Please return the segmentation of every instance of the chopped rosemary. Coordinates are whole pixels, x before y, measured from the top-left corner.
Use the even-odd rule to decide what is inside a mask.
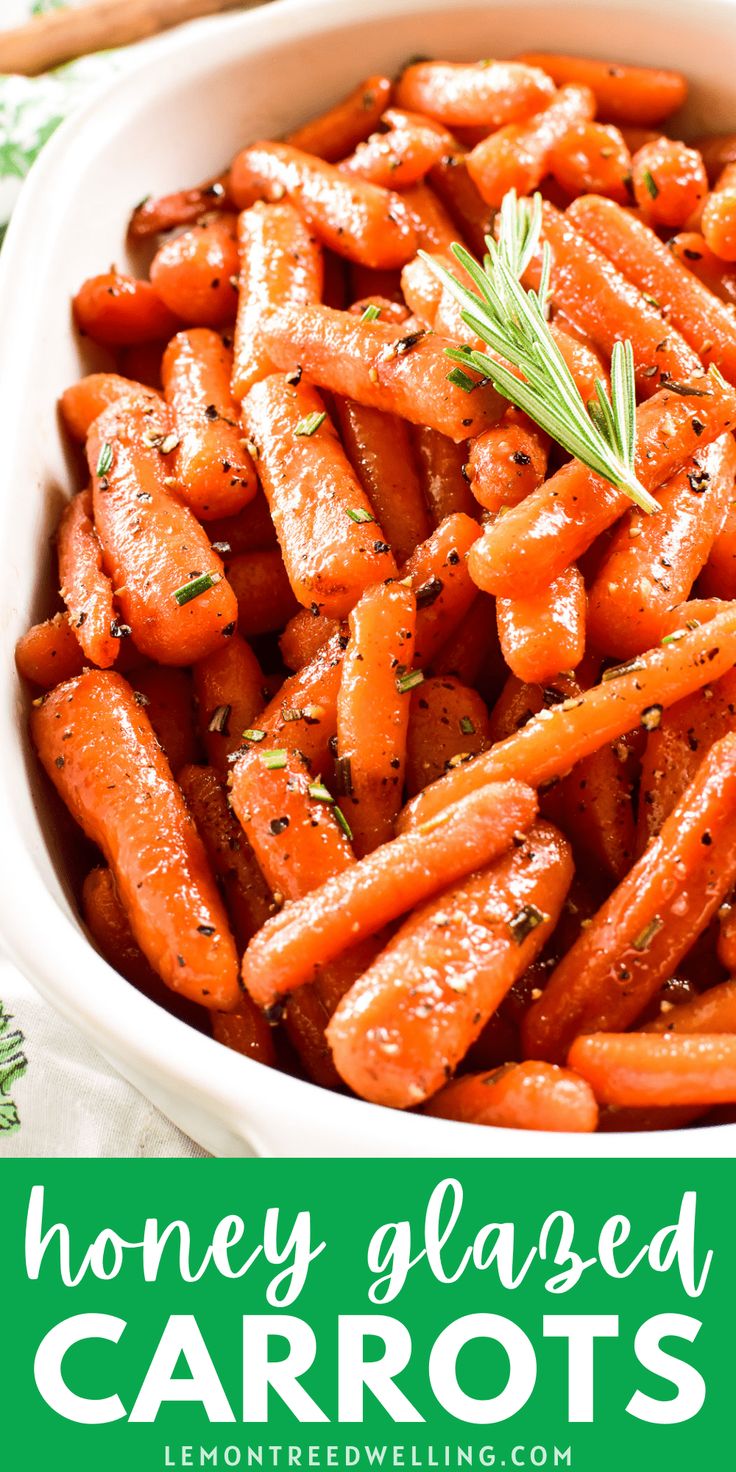
[[[271,749],[261,753],[261,759],[265,767],[269,770],[279,770],[285,768],[287,763],[287,751],[284,749]]]
[[[258,728],[246,728],[242,734],[242,739],[251,742],[258,743],[265,739],[266,731]]]
[[[660,191],[658,186],[651,172],[646,168],[642,173],[642,178],[648,193],[652,199],[656,199],[659,195]]]
[[[195,577],[190,581],[174,591],[173,596],[177,603],[182,606],[205,593],[217,584],[221,579],[221,574],[206,572]]]
[[[516,912],[508,923],[511,934],[517,945],[521,945],[531,932],[539,926],[547,917],[533,904],[526,904]]]
[[[351,795],[353,790],[351,760],[349,756],[337,757],[335,768],[336,783],[338,790],[341,795]]]
[[[308,785],[308,794],[313,800],[330,804],[334,804],[334,798],[326,787],[322,782],[318,781]]]
[[[294,430],[295,435],[301,437],[311,437],[320,427],[326,418],[326,412],[318,412],[314,411],[299,421]]]
[[[466,716],[462,716],[459,723],[461,732],[464,734],[475,734],[475,726],[471,718]]]
[[[414,670],[398,676],[396,679],[396,687],[399,693],[406,693],[423,683],[425,677],[423,671],[419,670]]]
[[[643,952],[647,950],[653,939],[658,932],[663,926],[664,922],[659,916],[655,915],[642,929],[632,942],[632,948],[638,952]]]
[[[381,308],[372,303],[366,307],[361,316],[361,322],[370,322],[378,320],[381,314]]]
[[[456,367],[447,375],[448,381],[460,388],[466,393],[470,393],[476,389],[481,381],[479,378],[471,378],[461,367]]]
[[[336,821],[348,839],[352,841],[353,835],[352,830],[344,814],[339,806],[335,804],[331,810]]]
[[[223,704],[216,708],[208,725],[208,732],[226,735],[229,717],[231,712],[231,704]]]
[[[354,522],[360,524],[372,523],[375,519],[374,516],[364,508],[359,507],[357,508],[346,508],[346,515]]]
[[[634,360],[630,341],[617,341],[612,354],[610,398],[602,381],[597,379],[593,402],[587,407],[552,335],[546,317],[551,261],[548,243],[543,245],[541,278],[538,290],[525,291],[520,280],[538,247],[542,226],[542,196],[519,200],[514,189],[507,192],[501,205],[499,240],[486,236],[487,254],[482,266],[461,244],[454,243],[451,251],[474,285],[474,291],[424,251],[420,255],[462,306],[462,320],[471,332],[482,339],[495,355],[466,346],[446,349],[446,355],[464,371],[488,379],[499,393],[523,410],[573,456],[632,499],[644,512],[657,512],[660,503],[639,483],[635,468],[636,430]]]
[[[112,465],[113,459],[113,447],[109,442],[105,442],[101,448],[97,464],[96,471],[97,476],[101,478],[107,475]]]

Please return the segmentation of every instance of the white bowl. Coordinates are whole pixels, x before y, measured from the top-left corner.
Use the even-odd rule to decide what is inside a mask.
[[[0,373],[0,542],[3,564],[0,630],[0,829],[4,875],[0,887],[0,922],[9,954],[55,1008],[86,1033],[112,1064],[193,1138],[215,1154],[472,1156],[731,1154],[736,1144],[736,1126],[635,1136],[558,1136],[477,1128],[393,1112],[326,1092],[243,1059],[176,1020],[130,987],[94,951],[79,921],[58,837],[59,815],[38,772],[26,737],[28,697],[13,672],[13,642],[32,620],[47,613],[51,559],[48,540],[74,476],[56,423],[58,393],[79,375],[83,361],[70,322],[69,298],[85,277],[125,258],[124,235],[129,209],[140,197],[208,177],[251,137],[276,136],[329,103],[369,71],[394,70],[412,54],[467,58],[535,49],[566,50],[676,67],[692,80],[688,123],[699,130],[736,127],[733,69],[736,7],[730,0],[558,0],[554,3],[421,0],[284,0],[261,10],[199,24],[164,40],[147,63],[109,86],[99,99],[63,126],[45,150],[23,192],[0,260],[0,317],[4,355]]]

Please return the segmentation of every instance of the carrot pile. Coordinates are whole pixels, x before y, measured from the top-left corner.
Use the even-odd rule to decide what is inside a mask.
[[[250,142],[220,177],[135,208],[129,244],[156,244],[148,275],[110,269],[82,284],[72,304],[76,329],[109,354],[108,365],[66,388],[59,410],[80,474],[56,532],[59,600],[17,643],[17,668],[31,690],[31,735],[45,772],[98,855],[81,888],[80,911],[98,950],[133,985],[245,1057],[373,1102],[463,1123],[566,1132],[667,1128],[718,1119],[736,1091],[736,134],[690,140],[662,130],[687,97],[684,78],[662,70],[531,52],[512,61],[409,63],[397,78],[376,75],[285,139]],[[446,350],[477,342],[429,261],[454,269],[454,241],[478,254],[510,189],[543,196],[542,237],[550,252],[550,331],[584,400],[607,380],[616,341],[630,340],[636,389],[636,477],[660,508],[647,516],[483,380],[454,369]],[[527,265],[525,289],[539,285],[539,255]]]

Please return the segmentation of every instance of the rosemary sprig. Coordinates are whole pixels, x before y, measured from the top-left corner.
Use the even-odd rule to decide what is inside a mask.
[[[567,451],[634,501],[645,513],[660,510],[658,501],[640,484],[635,471],[636,426],[634,364],[630,341],[616,342],[611,359],[611,395],[600,380],[596,380],[596,397],[586,405],[551,333],[545,314],[551,263],[548,243],[543,245],[541,278],[538,290],[524,290],[520,280],[538,246],[542,223],[542,196],[519,200],[512,189],[501,203],[499,240],[486,236],[487,254],[482,267],[464,247],[455,242],[451,251],[478,290],[473,291],[437,261],[421,252],[426,262],[463,307],[462,319],[469,329],[524,376],[520,379],[495,357],[470,347],[447,349],[447,356],[460,365],[465,378],[469,371],[492,383],[496,390],[531,417]]]

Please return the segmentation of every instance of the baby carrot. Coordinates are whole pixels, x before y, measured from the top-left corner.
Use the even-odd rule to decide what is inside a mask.
[[[489,130],[510,122],[526,119],[543,108],[553,95],[554,89],[548,77],[538,68],[516,63],[492,60],[469,64],[440,61],[419,62],[405,67],[396,86],[396,102],[400,107],[426,114],[450,126],[458,124],[486,125]]]
[[[247,997],[243,997],[234,1012],[213,1012],[212,1017],[212,1034],[215,1040],[226,1047],[267,1066],[276,1066],[276,1053],[270,1026],[259,1010],[252,1005]]]
[[[646,850],[555,969],[543,993],[527,1014],[523,1030],[526,1055],[560,1060],[578,1033],[626,1028],[639,1017],[661,983],[673,970],[706,926],[736,879],[736,734],[728,734],[710,749],[693,781]]]
[[[544,711],[471,763],[454,769],[406,808],[399,821],[399,832],[415,827],[487,782],[516,778],[536,787],[571,770],[579,760],[641,725],[647,728],[655,724],[663,709],[724,674],[736,664],[736,606],[728,605],[707,624],[685,632],[677,642],[651,650],[637,661],[634,670],[611,671],[603,682]]]
[[[399,189],[419,183],[431,168],[454,142],[450,134],[424,116],[398,109],[389,109],[383,118],[387,131],[373,133],[339,164],[340,171],[363,179],[388,189]]]
[[[238,625],[240,633],[247,638],[280,629],[295,613],[299,606],[292,590],[279,548],[268,548],[237,555],[226,560],[226,575],[236,597],[238,608]]]
[[[238,301],[237,292],[233,283],[239,268],[239,259],[235,216],[229,213],[215,216],[205,224],[196,225],[162,244],[150,266],[150,279],[158,295],[175,317],[189,326],[221,327],[234,320]]]
[[[24,678],[44,689],[48,689],[81,673],[85,660],[79,641],[71,625],[68,613],[63,612],[31,627],[17,642],[15,652],[16,663],[19,674]]]
[[[736,466],[736,444],[728,433],[694,456],[690,463],[658,492],[661,511],[650,517],[628,512],[614,532],[589,592],[588,624],[590,640],[599,651],[626,659],[651,647],[666,635],[669,610],[686,599],[711,550],[732,499]]]
[[[449,770],[475,756],[489,746],[488,712],[482,697],[452,675],[439,675],[425,680],[412,691],[406,754],[406,784],[408,793],[411,797]]]
[[[253,499],[235,516],[212,519],[206,526],[213,545],[220,548],[222,556],[236,555],[256,550],[263,550],[277,546],[277,541],[267,501],[260,488]]]
[[[288,678],[257,719],[258,725],[248,738],[255,746],[301,753],[315,775],[325,771],[330,757],[330,742],[337,730],[337,703],[345,641],[340,633],[336,631],[299,671]]]
[[[480,386],[470,395],[448,378],[447,342],[440,336],[378,321],[364,322],[347,313],[320,306],[279,311],[264,328],[266,350],[284,371],[293,371],[300,364],[305,375],[319,387],[341,393],[365,405],[396,414],[418,424],[428,425],[458,442],[475,435],[499,420],[506,404],[490,385]]]
[[[178,775],[181,767],[198,759],[200,749],[194,715],[194,689],[189,671],[174,667],[150,665],[137,668],[130,673],[129,680],[137,703],[143,706],[174,775]]]
[[[257,658],[244,638],[235,633],[216,650],[193,666],[194,688],[198,706],[202,738],[210,764],[222,775],[228,774],[228,758],[242,746],[244,732],[252,726],[263,705],[263,676]]]
[[[458,626],[469,610],[477,592],[468,572],[468,554],[480,533],[478,523],[464,513],[456,513],[445,518],[425,542],[418,545],[402,569],[402,576],[411,578],[411,585],[417,600],[417,628],[415,646],[415,662],[418,668],[426,668],[438,648]]]
[[[621,132],[614,126],[597,122],[587,121],[572,126],[553,148],[550,157],[551,174],[570,196],[592,194],[607,196],[624,206],[630,199],[627,183],[631,172],[631,155]]]
[[[495,624],[493,602],[486,594],[478,594],[463,618],[432,657],[429,667],[434,676],[455,676],[464,686],[478,687],[486,696],[489,690],[495,694],[504,672]],[[488,734],[490,743],[490,728]]]
[[[497,426],[480,435],[471,442],[467,462],[467,476],[472,495],[485,509],[498,512],[523,500],[544,481],[548,462],[549,438],[521,412],[510,406]]]
[[[192,508],[198,519],[204,521],[236,514],[255,496],[258,484],[253,463],[244,445],[244,435],[238,424],[238,408],[231,395],[232,353],[224,344],[220,335],[208,328],[200,327],[177,334],[170,342],[164,355],[162,368],[165,396],[173,415],[178,441],[172,460],[171,472],[184,499]]]
[[[135,937],[148,961],[172,990],[208,1007],[229,1010],[238,1000],[237,956],[224,909],[200,841],[147,717],[124,679],[114,672],[91,670],[59,687],[31,712],[31,733],[41,761],[74,818],[105,855]]]
[[[95,421],[87,439],[87,456],[92,478],[95,523],[122,616],[130,627],[138,649],[160,663],[186,665],[212,651],[235,627],[237,608],[234,594],[223,577],[223,565],[190,509],[171,496],[165,486],[166,458],[175,441],[164,411],[148,411],[136,400],[123,400],[105,410]]]
[[[568,842],[552,827],[538,823],[509,854],[430,900],[401,926],[394,938],[342,1000],[329,1025],[328,1034],[338,1072],[356,1093],[372,1102],[402,1108],[418,1104],[438,1090],[446,1082],[515,980],[526,970],[555,925],[573,873]]]
[[[674,257],[716,297],[729,304],[736,302],[736,267],[719,259],[710,248],[702,235],[694,231],[683,231],[672,237],[668,242],[668,248]]]
[[[662,137],[643,145],[632,158],[631,179],[634,196],[643,217],[655,227],[682,228],[695,215],[708,191],[708,179],[700,153],[677,140]]]
[[[239,299],[235,333],[232,390],[235,399],[242,399],[254,383],[273,372],[276,366],[269,357],[262,339],[263,325],[270,314],[278,308],[289,305],[297,307],[318,303],[321,299],[324,276],[322,249],[309,228],[291,203],[284,201],[278,204],[258,202],[241,214],[237,223],[241,258]]]
[[[501,1128],[531,1129],[552,1132],[589,1133],[596,1130],[598,1119],[598,1109],[594,1094],[588,1083],[570,1070],[534,1060],[511,1063],[485,1074],[470,1074],[452,1081],[431,1098],[422,1111],[432,1117]]]
[[[288,622],[279,639],[279,647],[282,659],[287,668],[293,671],[299,671],[317,653],[331,636],[340,632],[340,624],[335,620],[331,620],[308,609],[300,608]]]
[[[444,156],[429,173],[429,185],[439,199],[447,216],[453,220],[462,238],[477,256],[482,257],[485,249],[485,235],[490,233],[492,212],[480,194],[467,168],[467,154],[459,147]],[[453,242],[446,233],[434,244],[421,244],[427,249],[445,249]]]
[[[374,268],[389,268],[403,265],[416,251],[416,234],[405,205],[398,194],[341,172],[336,167],[287,144],[263,142],[250,145],[235,158],[231,167],[230,188],[238,208],[245,208],[262,197],[277,201],[286,195],[323,243],[340,256]]]
[[[729,599],[736,595],[736,503],[732,502],[720,530],[711,547],[709,558],[700,580],[700,587],[704,597]]]
[[[520,587],[542,589],[585,552],[598,535],[614,523],[628,507],[628,498],[574,460],[566,465],[523,501],[491,525],[471,553],[470,565],[473,578],[483,590],[512,597]],[[683,467],[699,447],[703,448],[736,425],[736,393],[711,375],[697,377],[689,386],[697,391],[692,396],[665,389],[637,409],[637,439],[636,472],[645,488],[656,494],[658,488]]]
[[[228,195],[228,174],[223,174],[201,185],[175,192],[169,195],[144,199],[132,212],[128,228],[129,237],[134,241],[143,239],[197,222],[208,212],[232,207]]]
[[[663,714],[660,724],[648,734],[641,764],[638,823],[639,851],[643,851],[650,839],[656,835],[694,777],[703,759],[714,743],[736,727],[736,672],[729,670],[712,684],[708,684],[669,707]]]
[[[570,1049],[568,1064],[590,1083],[599,1103],[623,1107],[646,1108],[650,1106],[711,1106],[736,1102],[736,1037],[722,1034],[674,1035],[660,1037],[639,1033],[600,1032],[595,1035],[577,1038]]]
[[[256,449],[260,480],[267,497],[292,588],[299,602],[340,618],[349,611],[367,585],[396,573],[392,554],[315,389],[304,381],[291,384],[286,376],[273,375],[252,388],[243,405],[244,422]]]
[[[252,849],[228,802],[227,789],[221,777],[211,766],[187,765],[180,770],[177,779],[204,845],[213,872],[222,886],[238,945],[242,950],[275,912],[276,908],[270,890],[261,872]],[[241,1000],[251,1001],[241,993]]]
[[[736,322],[731,312],[677,257],[670,248],[662,243],[652,229],[628,211],[618,208],[615,203],[592,195],[574,201],[567,214],[575,227],[621,271],[640,291],[660,304],[667,320],[680,332],[706,365],[714,363],[729,381],[736,382]]]
[[[725,261],[736,261],[736,163],[730,163],[724,169],[704,204],[701,221],[701,230],[707,243],[716,256]]]
[[[507,664],[514,674],[525,681],[542,683],[562,670],[574,669],[582,658],[585,651],[586,617],[586,594],[582,576],[574,564],[542,591],[510,598],[498,598],[496,608],[497,625],[502,652]]]
[[[337,394],[334,399],[334,413],[346,454],[361,484],[370,505],[398,561],[408,558],[415,546],[429,536],[431,525],[413,457],[409,428],[405,421],[394,415],[361,404]]]
[[[292,146],[329,162],[336,162],[350,152],[374,130],[391,99],[392,81],[379,73],[368,77],[330,109],[289,134],[287,140]]]
[[[150,406],[156,407],[161,397],[145,385],[113,373],[95,373],[86,376],[65,390],[59,399],[59,408],[65,427],[74,439],[84,442],[92,424],[103,409],[122,398],[132,396],[139,397]]]
[[[354,851],[359,859],[391,837],[402,799],[411,692],[417,676],[413,673],[416,600],[411,588],[398,583],[381,583],[367,589],[349,616],[350,638],[344,655],[338,704],[337,745],[342,807],[352,832]]]
[[[529,121],[522,123],[514,122],[492,133],[474,147],[467,157],[467,168],[483,199],[498,209],[507,190],[514,188],[522,195],[533,193],[549,171],[553,151],[565,138],[571,128],[592,120],[595,112],[595,98],[588,87],[568,83],[549,101],[547,106]]]
[[[610,876],[617,882],[623,879],[635,858],[636,850],[636,828],[632,795],[636,766],[623,743],[606,745],[579,761],[551,796],[558,798],[567,833],[573,844],[576,854],[583,854],[595,864],[596,872]]]
[[[721,1032],[736,1034],[736,981],[731,980],[718,985],[682,1004],[670,1007],[641,1028],[641,1032],[662,1034],[677,1033],[695,1034],[702,1033],[716,1034]]]
[[[693,145],[701,155],[705,164],[711,184],[716,183],[723,170],[727,165],[736,162],[736,133],[711,133],[699,136],[693,141]]]
[[[651,397],[668,377],[680,383],[696,377],[703,371],[696,353],[672,326],[665,324],[658,306],[653,306],[632,283],[613,266],[610,260],[575,228],[570,219],[547,202],[544,207],[543,236],[550,245],[552,258],[551,285],[552,299],[586,335],[594,347],[609,359],[616,339],[629,338],[634,350],[638,394],[645,398]]]
[[[102,552],[92,519],[92,494],[89,488],[72,498],[62,514],[57,535],[57,545],[61,591],[75,634],[89,662],[103,668],[110,668],[117,659],[120,641],[127,631],[117,618],[110,579],[103,569]]]
[[[286,905],[250,943],[243,962],[243,979],[251,995],[264,1007],[316,976],[321,965],[336,958],[359,940],[379,932],[387,924],[504,854],[516,834],[529,827],[536,815],[536,798],[531,790],[518,783],[488,785],[479,796],[450,809],[442,823],[386,843],[303,898]]]
[[[300,753],[267,748],[264,741],[258,748],[245,753],[234,766],[231,787],[232,806],[256,855],[260,867],[274,895],[286,899],[299,898],[355,862],[350,844],[335,816],[334,805],[321,795],[327,790],[310,775]]]
[[[177,329],[178,320],[164,303],[150,282],[134,279],[114,269],[85,281],[73,299],[74,320],[81,333],[106,346],[120,346],[168,338]]]
[[[469,450],[465,442],[457,443],[427,426],[416,425],[412,436],[423,496],[434,526],[438,527],[446,517],[460,513],[472,517],[475,509],[465,470]]]
[[[595,95],[599,112],[607,121],[622,124],[632,124],[643,127],[661,122],[683,105],[687,94],[687,85],[684,77],[679,73],[658,68],[641,67],[556,53],[526,52],[518,59],[531,67],[539,67],[559,86],[573,82],[590,87]]]

